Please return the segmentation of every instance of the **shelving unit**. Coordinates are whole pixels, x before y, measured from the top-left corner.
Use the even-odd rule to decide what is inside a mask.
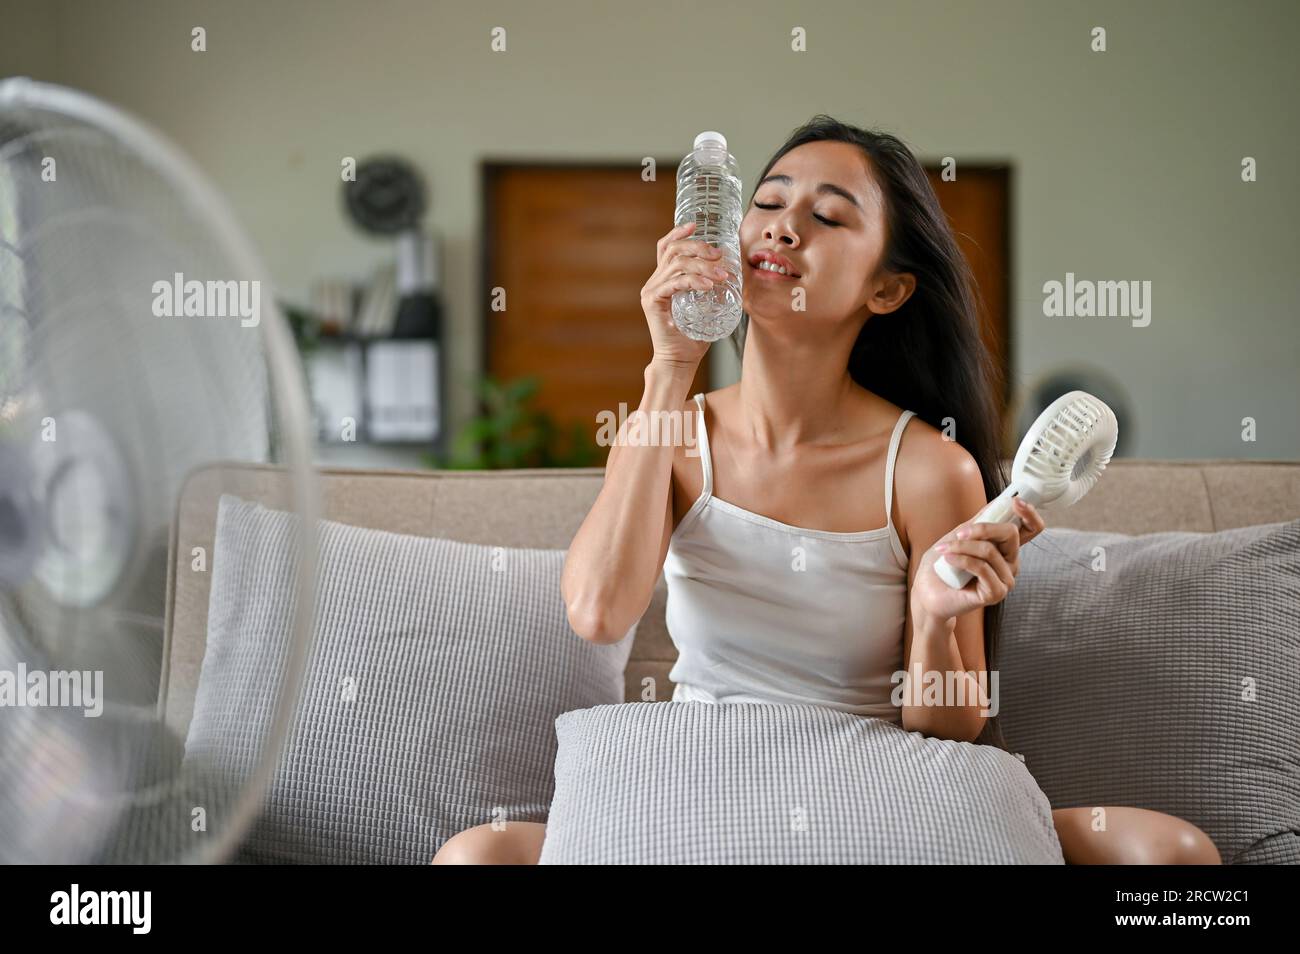
[[[446,448],[445,360],[443,342],[435,337],[375,337],[346,333],[319,336],[305,357],[317,442],[337,459],[348,444],[365,446],[389,453],[416,461],[421,453],[432,452],[441,456]],[[349,428],[347,418],[356,422]]]

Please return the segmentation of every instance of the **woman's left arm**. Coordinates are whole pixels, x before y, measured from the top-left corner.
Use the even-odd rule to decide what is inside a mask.
[[[1001,602],[1012,589],[1019,570],[1019,548],[1045,528],[1035,507],[1017,499],[1016,511],[1023,524],[969,522],[987,502],[978,465],[968,451],[951,441],[944,448],[931,445],[932,460],[920,480],[910,484],[913,502],[905,522],[910,547],[908,605],[905,631],[902,723],[905,729],[944,738],[972,741],[980,734],[994,701],[989,696],[997,687],[988,675],[984,647],[984,608]],[[954,567],[970,571],[975,577],[960,590],[953,590],[937,576],[932,565],[943,555]]]

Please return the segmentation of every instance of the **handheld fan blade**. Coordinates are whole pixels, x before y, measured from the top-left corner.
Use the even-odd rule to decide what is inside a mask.
[[[1074,390],[1060,397],[1041,413],[1024,437],[1013,463],[1012,481],[1000,495],[981,509],[972,522],[1021,522],[1012,507],[1012,499],[1018,496],[1032,503],[1040,510],[1061,510],[1078,501],[1096,484],[1114,452],[1118,436],[1116,416],[1105,403],[1084,391]],[[963,588],[972,578],[973,573],[952,566],[944,556],[935,561],[935,572],[953,589]]]

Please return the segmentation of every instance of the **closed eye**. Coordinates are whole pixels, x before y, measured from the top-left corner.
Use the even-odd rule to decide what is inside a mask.
[[[831,227],[840,227],[842,223],[828,219],[814,212],[814,218]],[[765,204],[754,202],[755,206],[762,209],[776,209],[781,207],[774,204]]]

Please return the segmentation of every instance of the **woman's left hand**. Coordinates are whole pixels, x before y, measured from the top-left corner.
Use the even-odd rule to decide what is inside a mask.
[[[941,622],[960,616],[975,609],[1000,603],[1014,586],[1020,567],[1019,548],[1041,532],[1046,526],[1033,505],[1017,497],[1013,499],[1013,507],[1021,522],[979,523],[969,522],[962,524],[940,539],[924,554],[912,585],[910,600],[913,619],[926,618]],[[934,563],[943,555],[953,567],[973,573],[973,579],[960,589],[951,589],[934,570]]]

